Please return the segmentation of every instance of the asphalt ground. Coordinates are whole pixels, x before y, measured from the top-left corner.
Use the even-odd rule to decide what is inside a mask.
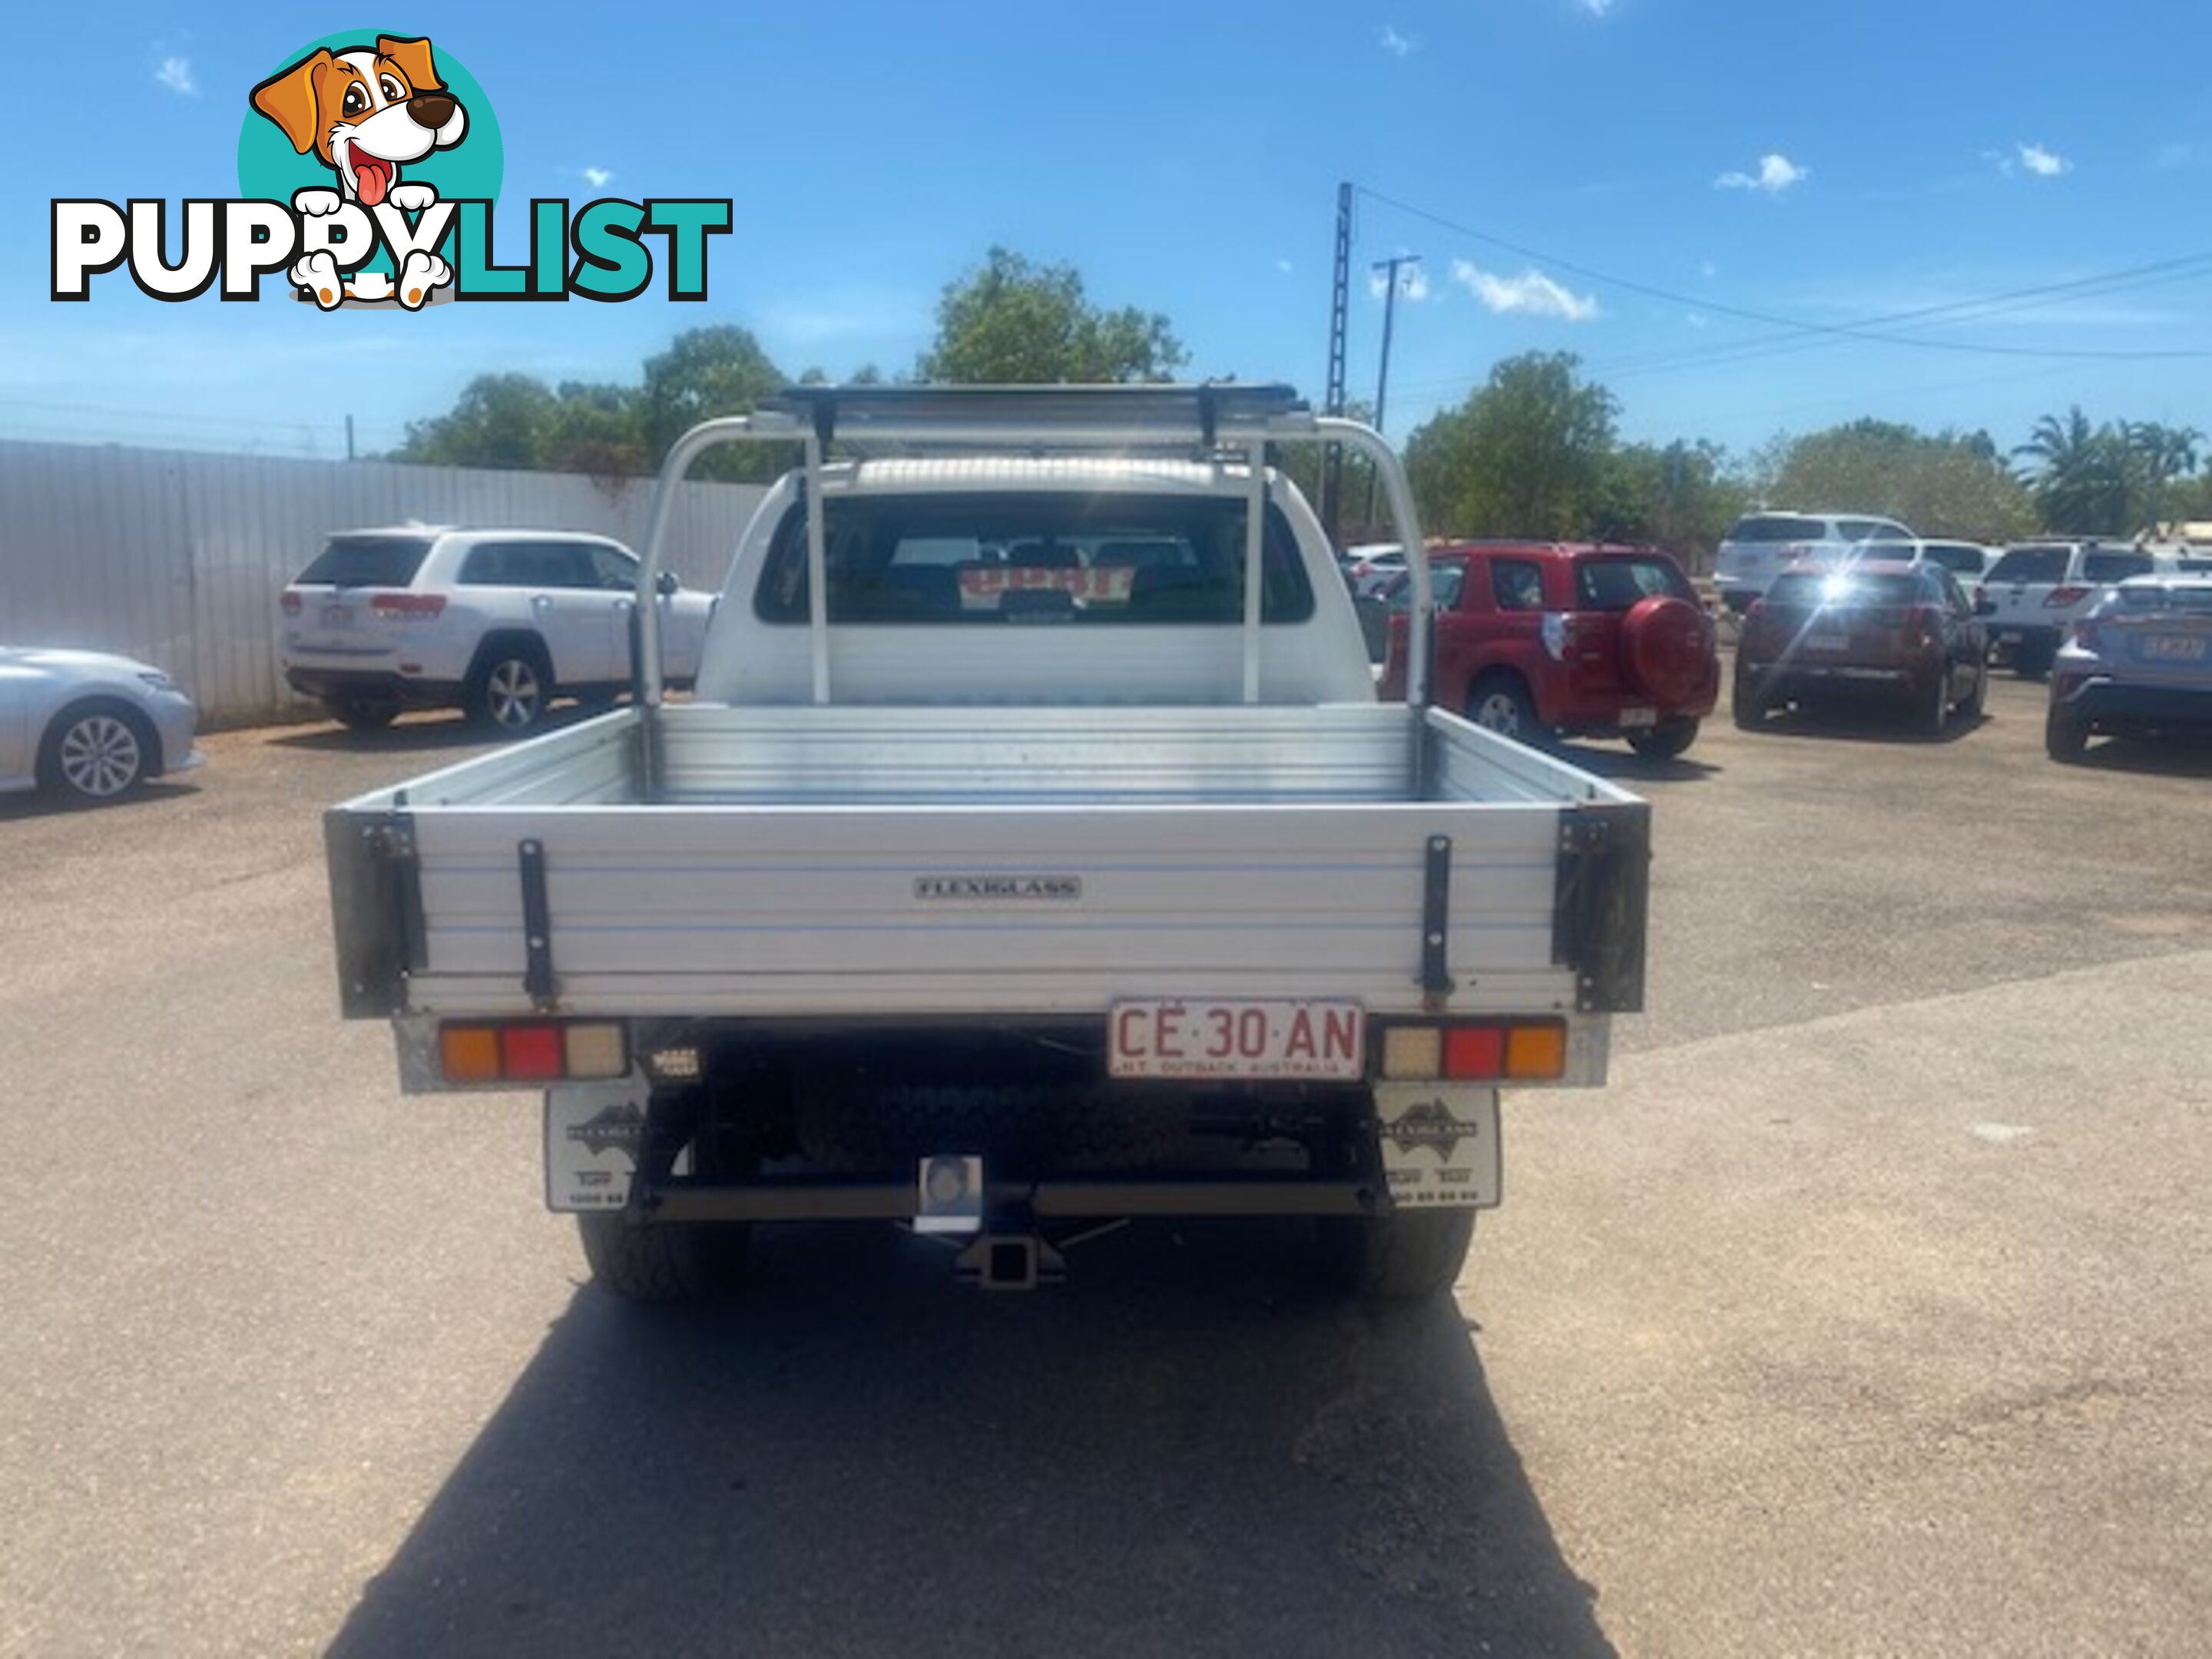
[[[463,727],[426,718],[367,741],[323,726],[214,736],[205,772],[96,814],[0,805],[0,1148],[12,1170],[0,1238],[0,1654],[861,1654],[2202,1653],[2212,1602],[2212,754],[2129,745],[2063,769],[2040,753],[2040,689],[1998,676],[1984,725],[1927,744],[1869,721],[1711,726],[1682,763],[1646,765],[1606,744],[1575,750],[1657,806],[1650,1012],[1618,1023],[1612,1086],[1508,1101],[1505,1207],[1485,1219],[1455,1304],[1382,1313],[1343,1308],[1308,1290],[1291,1229],[1138,1228],[1079,1250],[1066,1288],[1000,1298],[954,1287],[939,1249],[879,1231],[787,1233],[763,1244],[753,1291],[708,1314],[642,1315],[588,1291],[569,1225],[542,1212],[534,1103],[526,1097],[399,1097],[386,1030],[336,1019],[317,815],[323,805],[472,751]]]

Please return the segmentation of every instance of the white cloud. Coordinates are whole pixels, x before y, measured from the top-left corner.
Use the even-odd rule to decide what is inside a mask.
[[[190,60],[181,55],[165,56],[153,77],[159,84],[180,95],[189,96],[197,95],[198,88]]]
[[[1289,258],[1279,257],[1273,261],[1274,267],[1279,273],[1286,275],[1291,274],[1294,266]]]
[[[2059,176],[2071,170],[2072,164],[2069,160],[2039,144],[2021,142],[2015,147],[2020,165],[2027,172],[2039,178],[2051,178]]]
[[[1693,329],[1702,331],[1710,326],[1710,319],[1702,313],[1695,312],[1685,313],[1685,319],[1688,325]]]
[[[1734,171],[1723,173],[1715,179],[1715,188],[1746,190],[1778,196],[1812,176],[1812,169],[1797,165],[1779,153],[1770,153],[1761,156],[1756,174]]]
[[[1490,311],[1499,313],[1518,313],[1560,319],[1572,323],[1595,319],[1600,310],[1595,296],[1577,295],[1533,267],[1516,276],[1503,276],[1481,270],[1471,261],[1455,258],[1449,270],[1453,281],[1464,287]]]
[[[590,187],[595,190],[602,189],[611,182],[614,175],[610,170],[594,166],[581,168],[580,175]]]
[[[1718,265],[1712,260],[1709,258],[1701,261],[1698,268],[1699,276],[1707,280],[1714,279],[1718,274]]]
[[[1592,16],[1601,18],[1607,15],[1614,0],[1577,0],[1580,8]]]
[[[1379,43],[1382,49],[1394,56],[1402,58],[1417,49],[1417,41],[1402,33],[1393,26],[1386,24],[1380,32]]]

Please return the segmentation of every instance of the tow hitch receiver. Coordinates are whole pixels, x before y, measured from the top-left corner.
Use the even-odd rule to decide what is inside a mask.
[[[1027,1291],[1063,1281],[1066,1264],[1060,1253],[1033,1233],[982,1233],[956,1258],[955,1273],[961,1280],[988,1291]]]

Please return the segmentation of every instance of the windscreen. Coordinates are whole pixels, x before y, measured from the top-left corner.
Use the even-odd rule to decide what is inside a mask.
[[[431,546],[431,538],[417,536],[344,535],[331,537],[324,549],[296,580],[300,583],[352,586],[404,587],[410,585]]]
[[[1245,503],[1240,499],[1206,496],[1012,492],[1006,494],[844,497],[826,503],[824,523],[830,622],[957,626],[1235,623],[1243,621]],[[756,590],[756,611],[764,623],[804,624],[809,617],[805,514],[794,506],[778,529]],[[1265,526],[1261,609],[1265,623],[1293,623],[1312,616],[1314,600],[1290,526],[1271,507]]]
[[[2212,617],[2212,585],[2176,584],[2172,586],[2127,586],[2117,589],[2103,609],[2106,614],[2126,615],[2166,612]]]
[[[2063,580],[2071,550],[2064,545],[2051,546],[2027,546],[2010,549],[2002,556],[1988,573],[1987,579],[1991,583],[2013,582],[2057,582]]]
[[[2154,562],[2148,555],[2133,552],[2116,552],[2093,551],[2085,556],[2084,575],[2090,582],[2101,584],[2117,582],[2136,575],[2149,574],[2154,569]]]
[[[1770,606],[1803,609],[1865,606],[1909,606],[1924,602],[1927,597],[1918,578],[1910,574],[1840,574],[1805,572],[1784,574],[1775,580],[1765,597]]]
[[[1925,558],[1956,574],[1978,574],[1983,568],[1984,555],[1980,549],[1966,544],[1927,544],[1923,550]]]
[[[1434,603],[1440,611],[1456,608],[1463,588],[1466,569],[1464,563],[1437,564],[1431,569]],[[1413,581],[1409,576],[1395,584],[1389,596],[1389,606],[1394,612],[1410,611],[1413,599]]]
[[[1740,519],[1727,534],[1726,541],[1752,544],[1773,544],[1826,539],[1826,526],[1820,520],[1792,515],[1753,515]]]
[[[1577,608],[1584,611],[1626,611],[1648,597],[1674,597],[1695,603],[1694,591],[1677,566],[1665,559],[1627,556],[1592,557],[1577,561],[1576,572]]]

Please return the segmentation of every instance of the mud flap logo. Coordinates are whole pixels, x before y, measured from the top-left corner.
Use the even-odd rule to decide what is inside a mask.
[[[1500,1201],[1500,1173],[1497,1094],[1483,1088],[1439,1088],[1434,1085],[1381,1085],[1376,1087],[1375,1101],[1378,1150],[1392,1201],[1401,1206],[1490,1207]]]
[[[1443,1163],[1450,1164],[1461,1141],[1480,1135],[1481,1124],[1456,1118],[1443,1098],[1431,1098],[1413,1105],[1383,1128],[1383,1133],[1402,1154],[1425,1148],[1437,1153]]]
[[[607,1106],[586,1121],[571,1126],[565,1131],[568,1140],[580,1144],[594,1157],[610,1150],[620,1150],[635,1162],[641,1139],[644,1121],[643,1114],[634,1103]]]

